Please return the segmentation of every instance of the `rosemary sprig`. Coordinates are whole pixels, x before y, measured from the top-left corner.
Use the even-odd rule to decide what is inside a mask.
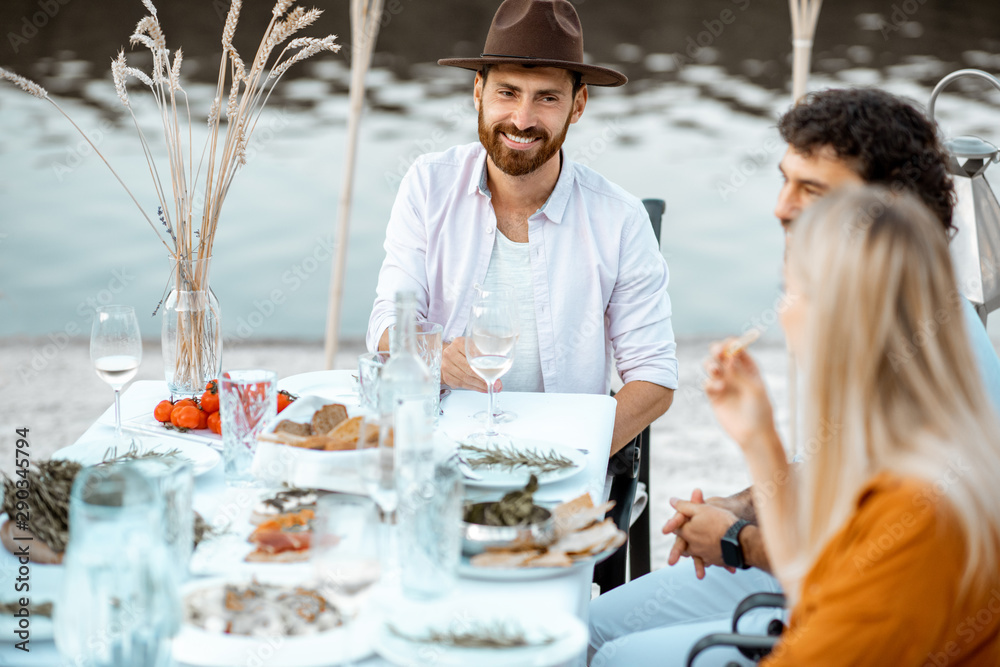
[[[574,466],[574,462],[553,450],[542,452],[533,448],[519,449],[513,446],[505,447],[498,445],[487,446],[483,447],[468,443],[460,443],[460,448],[475,455],[464,457],[469,466],[474,469],[489,466],[497,466],[511,471],[517,468],[530,468],[542,473],[550,472]]]
[[[68,514],[70,493],[75,477],[83,466],[76,462],[63,460],[42,460],[26,472],[28,497],[26,501],[31,510],[30,528],[32,533],[56,552],[63,552],[68,542]],[[15,482],[1,471],[4,489],[2,510],[15,517],[16,508]]]
[[[175,448],[163,452],[148,450],[150,451],[142,451],[134,442],[129,445],[128,451],[118,455],[116,446],[109,447],[105,452],[99,465],[108,465],[119,462],[135,460],[169,458],[182,458],[181,451]]]
[[[529,640],[525,632],[518,623],[509,621],[496,621],[492,623],[470,623],[466,629],[442,631],[431,629],[423,636],[410,635],[400,630],[391,623],[387,623],[387,628],[395,635],[407,641],[465,648],[511,648],[548,645],[555,642],[560,638],[550,635],[545,635],[536,640]]]

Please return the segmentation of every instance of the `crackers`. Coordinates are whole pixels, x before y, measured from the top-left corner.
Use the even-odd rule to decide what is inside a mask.
[[[621,546],[626,540],[626,534],[618,528],[611,519],[601,519],[614,505],[612,501],[595,507],[588,493],[577,498],[562,504],[553,509],[556,522],[556,541],[546,547],[533,544],[518,544],[500,548],[489,548],[486,552],[474,556],[469,560],[473,566],[499,568],[532,567],[569,567],[576,562]]]

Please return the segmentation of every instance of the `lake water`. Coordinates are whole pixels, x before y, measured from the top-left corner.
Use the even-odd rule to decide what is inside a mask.
[[[775,118],[789,106],[789,17],[784,0],[638,1],[581,0],[577,5],[586,29],[588,57],[626,72],[632,81],[622,89],[593,89],[584,118],[568,133],[568,157],[588,164],[635,194],[667,200],[661,245],[670,267],[675,329],[679,335],[730,333],[756,318],[766,325],[778,293],[782,235],[771,213],[779,184],[776,166],[783,150],[774,129]],[[4,84],[0,94],[0,335],[88,335],[90,305],[111,300],[136,305],[145,335],[158,336],[159,320],[149,317],[163,293],[169,270],[167,255],[122,189],[65,120],[46,104]],[[323,337],[344,152],[349,67],[346,55],[326,54],[293,71],[271,99],[247,165],[228,194],[216,240],[211,283],[223,307],[224,332],[231,340]],[[381,261],[385,225],[400,177],[418,154],[476,140],[471,73],[433,64],[438,57],[478,54],[497,2],[461,0],[391,0],[369,81],[369,106],[361,129],[341,335],[363,336]],[[925,105],[934,84],[952,70],[974,66],[1000,74],[1000,4],[991,0],[835,1],[828,2],[820,18],[810,88],[875,84]],[[0,7],[0,65],[40,81],[89,135],[154,216],[155,200],[135,133],[114,92],[108,63],[144,13],[140,0],[5,0]],[[213,94],[219,37],[227,4],[219,0],[159,0],[169,47],[185,47],[183,78],[199,133]],[[938,118],[948,136],[969,132],[1000,143],[1000,95],[977,82],[957,83],[938,101]],[[246,57],[254,48],[272,5],[247,1],[236,44]],[[314,2],[328,12],[306,34],[338,33],[349,43],[348,1]],[[131,95],[143,126],[155,131],[152,105],[136,86]],[[993,167],[990,181],[1000,185],[1000,166]]]

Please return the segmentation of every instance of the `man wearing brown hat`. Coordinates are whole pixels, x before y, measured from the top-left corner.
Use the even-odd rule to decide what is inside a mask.
[[[387,229],[386,250],[368,330],[368,349],[388,348],[388,329],[394,320],[393,302],[397,291],[412,290],[418,294],[418,318],[443,324],[443,339],[453,342],[444,349],[441,380],[454,387],[486,391],[486,384],[473,373],[465,357],[463,339],[476,286],[512,286],[518,303],[521,329],[512,369],[503,379],[503,388],[515,391],[608,393],[612,358],[625,385],[619,390],[612,453],[618,450],[669,408],[678,379],[667,282],[669,273],[641,201],[586,167],[567,160],[561,148],[569,127],[581,118],[588,100],[588,85],[620,86],[628,79],[616,71],[583,63],[582,31],[577,13],[568,0],[505,0],[494,17],[481,57],[442,59],[438,63],[477,71],[473,99],[479,115],[479,142],[420,157],[402,180]]]

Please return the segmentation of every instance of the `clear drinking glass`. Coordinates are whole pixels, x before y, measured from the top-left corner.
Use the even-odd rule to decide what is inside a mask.
[[[460,556],[462,527],[461,518],[464,488],[462,475],[452,461],[442,461],[430,466],[426,474],[416,474],[399,486],[399,552],[401,585],[405,596],[419,600],[428,600],[438,598],[450,592],[455,583]]]
[[[365,595],[380,579],[382,570],[379,549],[378,529],[379,523],[374,502],[367,498],[340,494],[332,494],[318,499],[311,552],[311,558],[321,594],[338,607],[345,617],[345,622],[349,622],[357,616],[363,605]]]
[[[255,481],[250,468],[256,451],[257,437],[267,424],[277,414],[277,376],[275,372],[264,370],[234,370],[223,373],[219,381],[219,392],[223,439],[223,451],[226,484],[232,486],[253,486]]]
[[[398,500],[394,476],[394,448],[392,423],[390,418],[377,412],[366,412],[363,417],[357,444],[359,473],[366,492],[376,503],[385,517],[395,512]]]
[[[194,481],[192,466],[188,460],[174,457],[166,458],[155,457],[142,459],[129,463],[150,481],[163,502],[163,536],[170,555],[169,562],[178,586],[187,579],[189,572],[189,565],[193,550],[194,530],[194,513],[192,508]]]
[[[473,371],[487,383],[488,403],[485,431],[470,434],[469,441],[481,446],[509,444],[509,440],[497,432],[494,419],[494,383],[511,368],[519,329],[516,305],[505,294],[483,292],[473,305],[465,341],[467,359]]]
[[[134,310],[131,306],[115,305],[97,307],[92,328],[90,350],[91,360],[99,377],[113,388],[115,393],[115,446],[121,448],[124,443],[121,425],[120,400],[121,389],[136,375],[142,356],[141,334]]]
[[[443,325],[431,322],[416,322],[415,327],[417,352],[428,368],[432,377],[433,384],[440,389],[441,381],[442,350],[442,341]],[[438,423],[440,411],[440,390],[433,402],[432,411],[435,427]],[[390,330],[390,342],[395,340],[395,325],[391,325]]]
[[[71,491],[69,515],[70,537],[64,560],[63,590],[55,609],[54,625],[56,642],[61,654],[74,663],[99,667],[165,666],[171,664],[171,639],[180,627],[180,595],[170,564],[170,554],[162,529],[163,503],[153,484],[131,462],[108,466],[84,468],[77,476]]]
[[[513,288],[505,285],[499,285],[487,289],[475,284],[476,294],[476,301],[484,299],[503,299],[508,301],[514,312],[517,333],[518,337],[520,332],[519,313],[518,306]],[[511,411],[506,411],[501,408],[500,401],[501,389],[494,398],[493,409],[493,418],[494,424],[503,424],[512,422],[517,418],[517,414]],[[487,410],[481,410],[472,416],[484,424],[487,420]]]
[[[378,409],[379,383],[382,368],[390,356],[388,352],[367,353],[360,354],[358,360],[359,401],[362,409],[374,411]]]

